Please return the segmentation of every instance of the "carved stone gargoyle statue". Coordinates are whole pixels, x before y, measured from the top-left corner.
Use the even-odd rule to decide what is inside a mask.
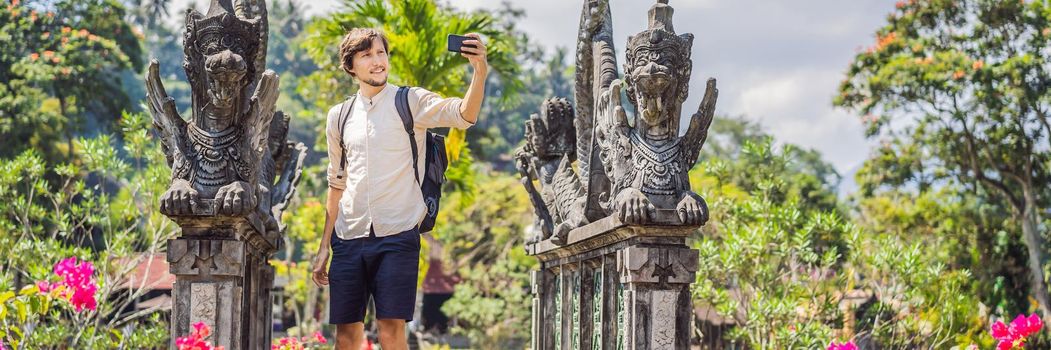
[[[305,150],[303,144],[286,141],[289,118],[275,109],[278,92],[278,77],[273,71],[264,70],[268,31],[266,6],[262,0],[240,1],[233,5],[230,0],[213,0],[205,15],[191,9],[187,12],[183,64],[192,92],[192,117],[187,123],[178,112],[173,98],[167,95],[159,77],[158,61],[150,62],[146,79],[147,101],[168,162],[172,170],[170,186],[161,199],[160,212],[173,218],[215,217],[245,217],[260,234],[280,232],[280,215],[287,205],[300,176]]]
[[[541,231],[542,238],[551,238],[558,244],[562,244],[569,230],[583,225],[588,222],[584,215],[584,195],[582,186],[572,167],[576,149],[573,108],[565,98],[548,98],[543,103],[540,114],[532,114],[525,127],[526,144],[516,152],[516,165],[522,177],[521,181],[527,190],[537,218],[536,223]],[[541,186],[541,191],[537,190],[533,183],[535,179]]]
[[[708,209],[704,200],[690,189],[688,172],[696,163],[712,122],[718,93],[714,79],[709,79],[701,104],[691,118],[685,134],[679,135],[681,107],[687,96],[692,66],[691,54],[693,34],[675,34],[672,22],[673,9],[663,0],[659,0],[648,12],[648,29],[628,38],[624,78],[618,78],[610,12],[608,0],[586,0],[582,12],[577,51],[575,96],[577,109],[551,115],[550,101],[545,101],[541,115],[527,122],[527,143],[517,154],[519,168],[537,213],[542,235],[529,241],[551,238],[554,243],[561,244],[569,230],[608,216],[614,216],[627,225],[701,226],[708,220]],[[575,133],[577,167],[570,166],[574,157],[558,142]],[[632,121],[620,97],[623,90],[637,113]],[[573,124],[566,123],[565,118],[573,118]],[[545,128],[537,128],[541,120]],[[533,183],[541,185],[539,192]]]
[[[649,29],[628,38],[624,80],[615,80],[602,90],[595,112],[597,142],[605,171],[612,183],[611,210],[625,222],[632,224],[645,224],[654,222],[660,211],[673,209],[683,225],[703,225],[708,219],[708,209],[704,200],[690,189],[688,172],[696,163],[713,118],[717,94],[715,79],[708,79],[706,90],[697,112],[693,114],[684,135],[678,135],[681,107],[688,94],[688,85],[692,67],[691,53],[693,34],[675,35],[672,23],[673,10],[665,0],[661,0],[649,10]],[[621,100],[622,88],[637,112],[633,124],[629,121]]]

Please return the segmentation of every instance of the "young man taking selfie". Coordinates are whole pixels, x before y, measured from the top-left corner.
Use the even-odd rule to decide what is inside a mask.
[[[389,68],[389,42],[378,29],[354,28],[345,36],[339,48],[341,67],[358,83],[358,92],[345,102],[335,106],[328,112],[326,128],[329,165],[327,169],[328,190],[323,238],[313,262],[312,278],[318,286],[328,285],[330,289],[330,324],[337,325],[336,350],[360,350],[364,339],[364,317],[369,298],[373,298],[381,345],[384,350],[407,349],[406,322],[412,319],[415,307],[420,245],[420,226],[428,210],[419,184],[425,172],[424,152],[420,152],[415,166],[408,132],[396,105],[399,87],[387,83]],[[468,34],[459,53],[467,59],[473,70],[472,80],[463,98],[444,98],[423,88],[415,87],[408,89],[407,98],[416,150],[424,150],[426,129],[442,127],[467,128],[476,123],[481,107],[488,68],[485,45],[477,34]],[[331,267],[326,267],[331,254]]]

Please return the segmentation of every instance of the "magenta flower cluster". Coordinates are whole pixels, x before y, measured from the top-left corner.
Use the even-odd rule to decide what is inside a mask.
[[[198,322],[192,325],[193,329],[190,335],[185,337],[180,337],[176,339],[176,346],[178,350],[224,350],[224,346],[212,346],[211,343],[204,340],[211,335],[211,330],[209,326],[202,322]]]
[[[63,280],[53,284],[46,281],[38,281],[37,286],[40,292],[53,295],[69,301],[77,312],[87,309],[94,311],[97,306],[96,295],[98,287],[94,277],[95,266],[89,261],[78,262],[77,257],[71,257],[62,260],[54,266],[53,272]]]
[[[299,339],[295,337],[288,337],[275,339],[271,349],[274,350],[305,350],[307,345],[316,344],[325,344],[328,342],[320,332],[315,332],[313,335],[313,339],[306,337]]]
[[[1002,321],[998,321],[991,326],[991,334],[998,342],[997,350],[1008,350],[1017,348],[1019,349],[1024,348],[1026,340],[1028,337],[1039,332],[1043,325],[1041,318],[1036,313],[1027,317],[1023,315],[1019,315],[1008,325]]]
[[[851,341],[844,343],[838,343],[833,341],[828,346],[827,350],[858,350],[857,346]]]

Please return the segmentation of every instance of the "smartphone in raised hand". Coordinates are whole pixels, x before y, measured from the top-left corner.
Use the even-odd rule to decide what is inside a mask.
[[[448,51],[453,52],[458,52],[462,53],[462,47],[469,47],[474,48],[474,45],[464,45],[463,41],[469,40],[473,40],[473,38],[465,36],[453,34],[449,34],[447,47]]]

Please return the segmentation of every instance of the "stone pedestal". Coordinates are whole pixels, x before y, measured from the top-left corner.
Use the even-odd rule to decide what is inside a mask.
[[[168,241],[168,259],[171,273],[176,276],[173,292],[173,304],[171,320],[171,348],[174,349],[174,339],[190,334],[193,323],[202,322],[212,328],[211,344],[231,350],[270,349],[271,315],[271,292],[275,270],[267,262],[280,243],[276,233],[269,237],[257,230],[251,217],[214,217],[174,218],[183,230],[179,237]]]
[[[571,231],[565,246],[558,246],[547,240],[526,246],[527,252],[540,260],[540,270],[533,273],[531,286],[533,295],[532,349],[688,349],[692,308],[689,286],[694,280],[698,262],[698,251],[686,247],[685,240],[697,227],[670,226],[674,218],[667,217],[668,225],[629,226],[609,217]]]

